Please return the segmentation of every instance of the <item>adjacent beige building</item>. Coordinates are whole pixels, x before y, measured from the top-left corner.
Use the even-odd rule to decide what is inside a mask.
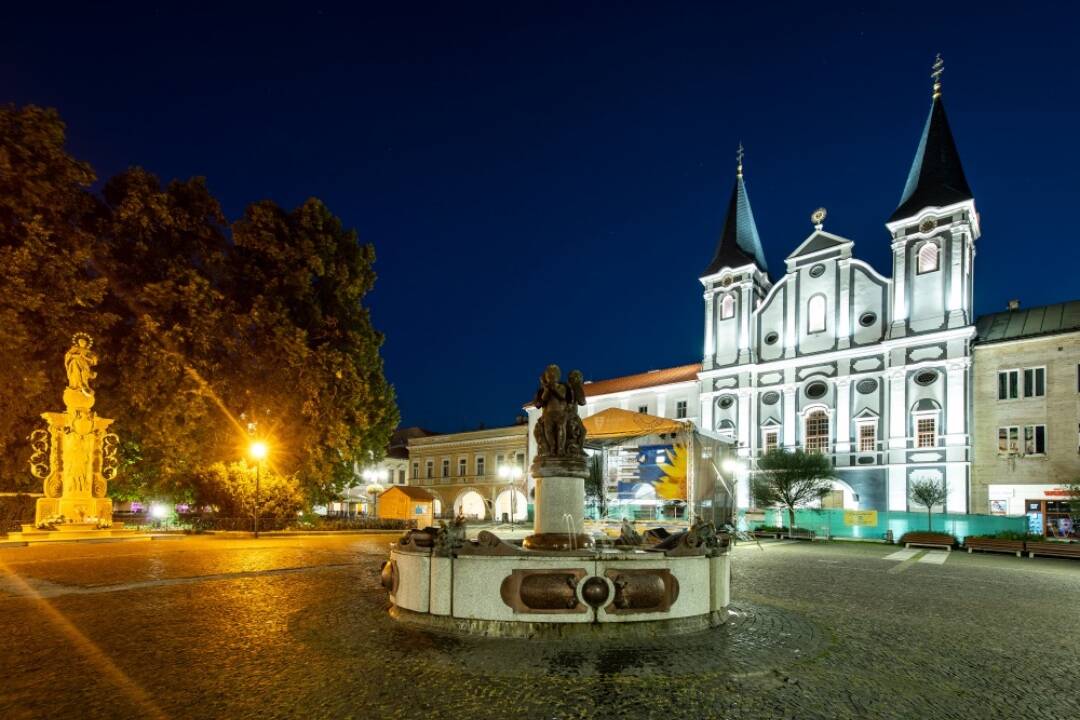
[[[526,477],[529,460],[527,438],[528,426],[524,423],[513,426],[431,436],[410,438],[408,442],[409,467],[409,484],[426,490],[435,496],[434,510],[436,517],[461,515],[472,520],[525,520],[528,516],[529,499],[526,495]]]
[[[981,317],[977,324],[978,341],[974,358],[974,463],[971,512],[1015,515],[1028,514],[1030,530],[1056,536],[1069,533],[1066,483],[1080,479],[1080,301],[1024,310],[1014,309]]]

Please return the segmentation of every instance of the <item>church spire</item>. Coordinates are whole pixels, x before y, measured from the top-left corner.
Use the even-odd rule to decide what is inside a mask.
[[[962,168],[959,156],[944,109],[941,78],[945,65],[938,53],[931,75],[933,79],[932,104],[899,205],[890,218],[890,222],[913,216],[923,209],[929,207],[942,207],[973,198]]]
[[[733,268],[754,264],[763,272],[767,272],[767,267],[743,178],[743,147],[740,142],[736,155],[737,165],[735,182],[728,206],[727,214],[714,257],[705,272],[704,276],[712,275],[727,267]]]

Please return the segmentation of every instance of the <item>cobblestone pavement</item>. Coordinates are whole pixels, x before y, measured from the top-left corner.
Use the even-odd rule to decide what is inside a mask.
[[[197,538],[136,543],[80,544],[0,549],[0,718],[457,718],[1080,718],[1077,670],[1080,666],[1080,562],[952,553],[941,565],[923,561],[924,552],[905,560],[886,559],[895,549],[877,545],[782,543],[739,546],[734,554],[735,612],[727,626],[696,635],[605,643],[462,639],[427,635],[390,621],[377,574],[389,536],[341,536],[326,538],[223,540]]]

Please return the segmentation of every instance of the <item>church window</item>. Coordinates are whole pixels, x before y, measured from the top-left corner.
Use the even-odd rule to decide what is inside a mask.
[[[719,400],[718,405],[720,409],[728,409],[733,406],[735,400],[733,396],[729,395],[725,395]]]
[[[809,271],[809,275],[814,278],[820,277],[824,274],[826,269],[824,264],[817,264],[812,267]]]
[[[859,452],[874,452],[876,449],[876,439],[877,425],[875,421],[866,421],[858,424],[858,448]]]
[[[937,446],[936,419],[936,415],[923,415],[915,418],[916,426],[916,448],[928,448]]]
[[[819,294],[811,297],[808,303],[808,310],[807,333],[813,333],[822,332],[826,330],[826,301],[824,295]]]
[[[778,393],[774,391],[770,391],[765,393],[762,397],[762,403],[766,405],[774,405],[778,402],[780,397]]]
[[[805,418],[804,448],[806,452],[823,453],[828,452],[829,438],[829,417],[825,411],[820,409],[810,412]]]
[[[859,319],[859,324],[863,327],[869,327],[873,325],[877,320],[877,315],[872,312],[866,312],[861,315]]]
[[[917,271],[920,274],[932,272],[938,270],[939,260],[939,252],[937,244],[932,242],[927,242],[918,250]]]
[[[878,383],[876,379],[871,378],[867,378],[859,381],[856,385],[856,390],[861,394],[869,394],[875,392],[878,388]]]
[[[729,294],[723,297],[721,301],[720,314],[721,319],[729,319],[733,317],[735,313],[735,301],[733,295]]]
[[[938,379],[938,373],[932,370],[927,370],[917,374],[914,379],[916,383],[923,386],[927,386],[932,384]]]
[[[764,342],[768,345],[772,345],[776,343],[779,339],[779,334],[774,331],[768,333],[764,338]]]
[[[717,433],[721,438],[729,440],[735,440],[735,424],[730,420],[725,419],[719,421],[716,426]]]
[[[813,399],[818,399],[824,397],[828,391],[828,386],[825,382],[817,381],[806,386],[805,393],[808,398]]]
[[[779,430],[776,428],[766,428],[762,430],[762,448],[765,453],[778,449]]]

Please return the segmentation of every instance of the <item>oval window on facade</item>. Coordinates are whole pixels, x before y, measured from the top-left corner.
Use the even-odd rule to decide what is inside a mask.
[[[866,327],[870,327],[875,323],[877,319],[877,315],[872,312],[867,312],[862,314],[859,318],[859,322],[861,326]]]
[[[877,390],[878,386],[877,380],[873,379],[863,379],[857,383],[856,388],[860,394],[870,394]]]
[[[828,391],[828,387],[825,382],[815,381],[806,386],[805,391],[806,398],[817,399],[824,397]]]
[[[779,400],[779,393],[774,391],[770,391],[765,393],[762,397],[763,404],[768,405],[775,405]]]
[[[764,338],[765,344],[769,345],[773,345],[779,340],[779,336],[777,332],[773,331],[766,334]]]
[[[931,385],[937,380],[938,374],[936,371],[929,370],[920,372],[915,377],[915,382],[920,385],[925,386]]]
[[[728,409],[732,407],[734,403],[734,397],[729,395],[720,398],[718,404],[719,408],[724,409]]]
[[[825,272],[825,265],[821,264],[817,264],[812,267],[809,271],[809,275],[814,278],[821,277]]]

